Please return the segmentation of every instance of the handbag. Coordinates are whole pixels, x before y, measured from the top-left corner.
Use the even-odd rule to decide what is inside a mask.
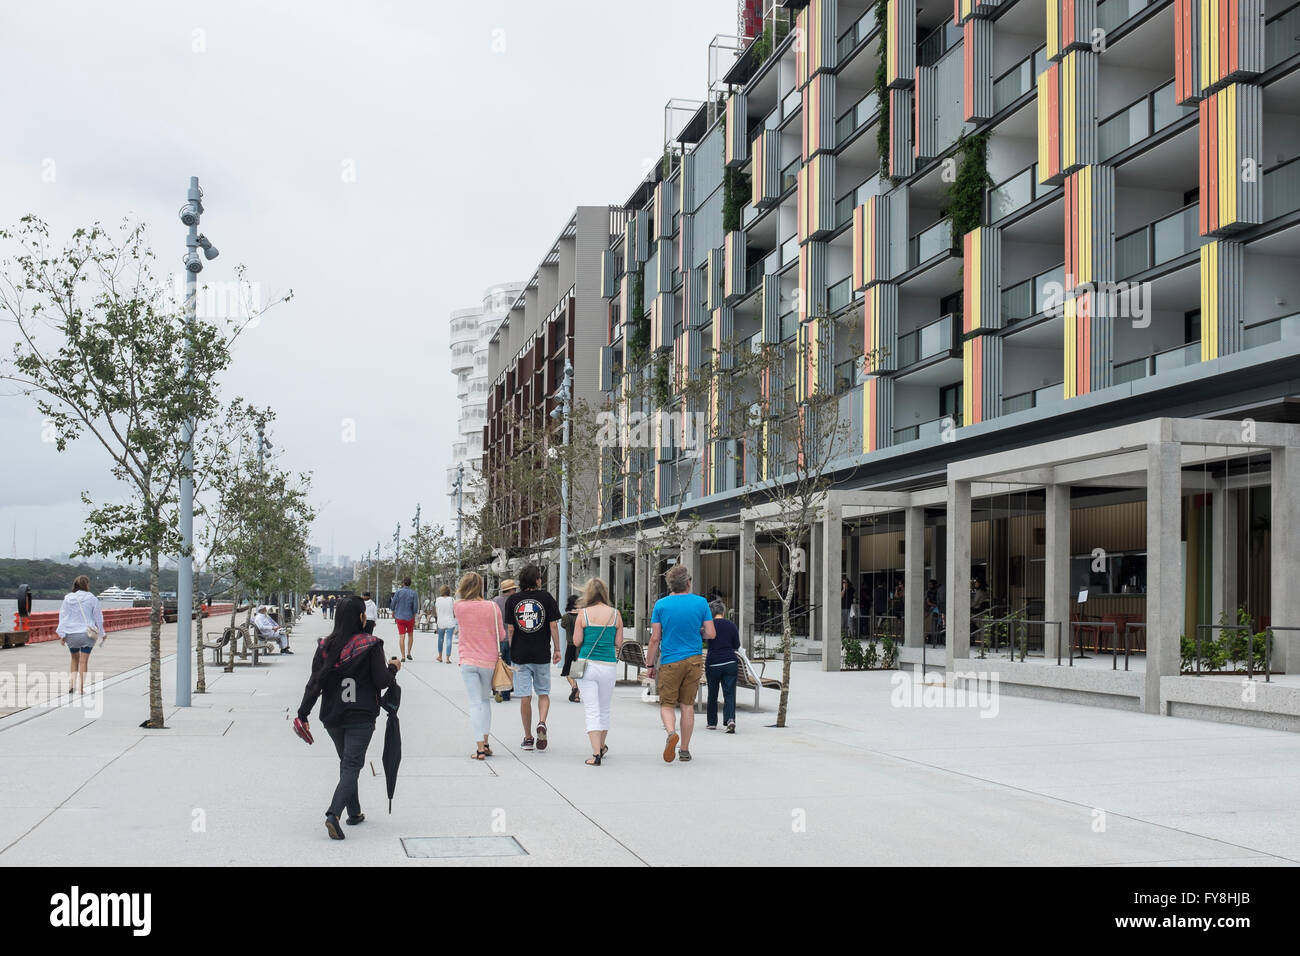
[[[91,641],[95,641],[100,637],[100,633],[86,618],[84,605],[78,600],[77,605],[83,621],[86,625],[86,632],[87,636]]]
[[[596,646],[599,646],[599,638],[594,644],[589,645],[590,649],[587,657],[578,656],[572,664],[570,668],[570,676],[576,681],[584,678],[586,667],[585,666]],[[589,618],[584,608],[584,627],[590,627]],[[613,621],[602,627],[609,627],[614,625],[614,621]]]
[[[494,667],[492,679],[492,691],[499,693],[513,690],[513,674],[502,658],[499,655]],[[502,639],[500,631],[500,618],[494,618],[498,647]]]

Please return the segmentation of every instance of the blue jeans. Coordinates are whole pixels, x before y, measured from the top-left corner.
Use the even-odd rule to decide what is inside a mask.
[[[714,727],[718,726],[717,715],[718,689],[721,684],[724,699],[723,716],[724,724],[735,720],[736,687],[738,674],[738,662],[734,660],[727,664],[710,666],[706,668],[707,684],[707,726]]]
[[[452,652],[452,647],[455,631],[454,627],[437,629],[438,655],[444,655],[449,658]],[[445,639],[445,653],[444,650],[444,637]]]
[[[340,727],[326,728],[335,745],[340,761],[339,781],[327,812],[340,816],[346,808],[351,817],[360,814],[358,791],[358,775],[364,764],[366,752],[375,729],[373,720],[362,723],[346,724]]]
[[[500,655],[502,660],[508,667],[512,665],[511,650],[511,645],[509,640],[500,640],[499,645]],[[512,690],[507,690],[501,692],[503,702],[511,700]]]

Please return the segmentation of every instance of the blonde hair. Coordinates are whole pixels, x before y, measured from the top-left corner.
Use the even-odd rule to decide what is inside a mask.
[[[73,591],[89,591],[89,579],[87,575],[80,575],[73,581]]]
[[[583,587],[583,592],[579,601],[579,607],[590,607],[602,604],[612,606],[606,584],[602,579],[593,577],[586,582]]]
[[[465,573],[459,580],[457,588],[457,598],[461,600],[477,600],[483,598],[483,582],[481,577],[478,573],[471,571]]]
[[[689,570],[684,564],[675,564],[665,572],[664,577],[671,591],[675,593],[683,593],[687,591],[691,581],[691,575]]]

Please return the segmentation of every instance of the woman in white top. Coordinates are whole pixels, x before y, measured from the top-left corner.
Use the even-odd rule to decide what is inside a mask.
[[[83,694],[90,653],[97,640],[106,641],[103,613],[98,600],[89,590],[89,578],[83,574],[75,579],[72,592],[66,595],[61,608],[57,632],[63,644],[69,649],[71,655],[69,695],[78,685]]]
[[[435,612],[437,628],[438,652],[437,661],[451,663],[452,644],[455,632],[456,624],[453,601],[449,587],[445,585],[440,588],[440,595],[436,601]],[[444,637],[445,639],[445,657],[444,654]]]

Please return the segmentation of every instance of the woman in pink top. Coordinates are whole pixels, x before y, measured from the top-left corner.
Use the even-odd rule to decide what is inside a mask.
[[[454,611],[459,633],[460,653],[460,666],[469,701],[471,724],[478,744],[474,759],[482,760],[493,755],[488,743],[494,670],[500,655],[500,642],[504,633],[501,611],[495,603],[483,598],[483,581],[479,574],[467,571],[459,580]]]

